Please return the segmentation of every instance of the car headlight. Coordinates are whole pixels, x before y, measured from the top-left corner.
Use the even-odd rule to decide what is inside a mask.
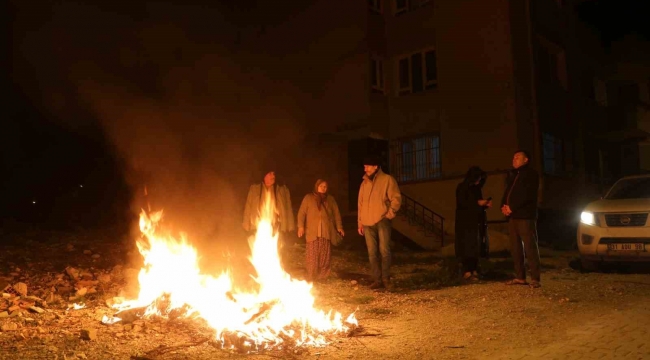
[[[581,214],[581,223],[594,226],[598,226],[598,219],[597,214],[595,214],[591,212],[583,211]]]

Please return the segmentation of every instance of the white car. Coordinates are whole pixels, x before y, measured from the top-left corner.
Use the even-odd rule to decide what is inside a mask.
[[[625,177],[617,181],[602,199],[588,204],[582,213],[577,235],[577,243],[583,268],[587,270],[596,270],[599,264],[606,261],[621,262],[627,262],[650,261],[650,223],[649,219],[650,207],[650,175],[641,175]]]

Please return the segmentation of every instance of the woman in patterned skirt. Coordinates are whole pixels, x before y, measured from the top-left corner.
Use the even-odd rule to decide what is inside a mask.
[[[337,239],[339,235],[344,236],[341,218],[338,206],[334,198],[327,194],[328,185],[325,180],[318,179],[315,185],[313,193],[308,194],[304,197],[298,213],[298,237],[305,235],[306,243],[306,268],[308,281],[326,281],[330,273],[331,242]]]

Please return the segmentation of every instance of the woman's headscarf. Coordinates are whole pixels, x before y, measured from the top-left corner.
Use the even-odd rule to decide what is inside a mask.
[[[315,184],[313,192],[316,198],[318,209],[320,211],[322,206],[324,206],[327,195],[327,193],[322,193],[318,192],[318,187],[323,183],[327,183],[327,181],[322,179],[318,179]]]

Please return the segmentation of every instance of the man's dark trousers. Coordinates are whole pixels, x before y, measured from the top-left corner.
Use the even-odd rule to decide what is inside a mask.
[[[511,254],[513,258],[517,279],[526,280],[526,271],[524,261],[524,254],[528,262],[532,280],[540,282],[540,262],[536,224],[536,220],[532,219],[515,219],[511,218],[509,221],[509,228],[511,247]]]

